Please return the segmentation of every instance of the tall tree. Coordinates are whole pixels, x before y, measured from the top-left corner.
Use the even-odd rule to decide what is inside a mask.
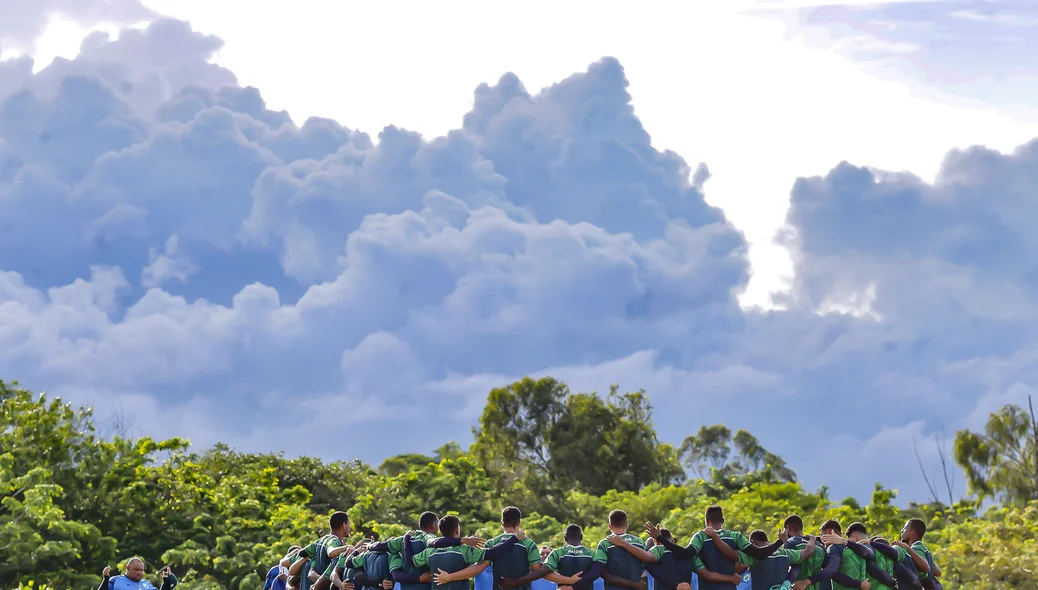
[[[643,391],[620,394],[615,384],[606,399],[594,394],[574,394],[568,398],[565,412],[555,426],[550,443],[551,459],[550,470],[559,484],[597,495],[610,490],[635,491],[651,483],[670,484],[681,478],[682,471],[672,446],[659,443],[652,423],[651,406]]]
[[[1038,499],[1038,421],[1035,417],[1032,400],[1029,396],[1027,409],[1013,404],[1007,405],[989,416],[983,434],[964,429],[956,433],[954,448],[955,460],[965,471],[970,492],[981,498],[992,498],[1008,505],[1022,505]]]
[[[727,464],[731,451],[730,447],[732,435],[731,430],[722,424],[701,426],[695,435],[686,436],[679,450],[679,454],[682,458],[685,465],[702,478],[709,474],[710,469],[721,469]]]
[[[652,483],[670,484],[682,475],[674,448],[659,443],[652,422],[652,408],[644,391],[620,394],[615,384],[605,398],[593,393],[571,394],[565,385],[551,378],[535,380],[527,378],[491,392],[472,449],[496,480],[508,490],[518,486],[530,492],[528,500],[555,517],[562,498],[573,489],[598,494],[611,489],[636,490]]]
[[[747,431],[739,429],[733,436],[729,427],[719,425],[702,426],[696,434],[686,437],[679,451],[683,464],[703,479],[710,479],[723,486],[736,489],[751,482],[779,481],[796,482],[796,473],[787,466],[782,458],[763,447],[757,438]]]

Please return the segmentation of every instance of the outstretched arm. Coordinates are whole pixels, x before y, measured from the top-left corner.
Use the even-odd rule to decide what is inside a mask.
[[[413,550],[411,543],[411,539],[409,534],[405,534],[403,540],[403,549],[402,556],[404,563],[414,568],[413,559],[414,555]]]
[[[875,559],[874,551],[870,545],[849,540],[847,540],[846,547],[860,557],[867,561],[871,561]]]
[[[345,544],[328,550],[327,555],[329,558],[334,559],[344,554],[352,552],[353,547]]]
[[[294,576],[300,574],[304,566],[308,561],[309,557],[301,554],[301,557],[290,565],[288,572],[290,576]]]
[[[592,565],[588,572],[582,575],[580,580],[571,586],[573,590],[586,590],[593,587],[594,581],[600,577],[605,570],[605,564],[596,560]]]
[[[920,555],[909,545],[903,542],[898,542],[895,544],[906,550],[913,562],[915,566],[921,574],[926,575],[930,574],[930,566],[928,561]]]
[[[850,588],[860,588],[863,581],[857,580],[845,573],[838,571],[832,575],[831,581],[837,584]]]
[[[665,588],[676,588],[679,583],[679,581],[672,577],[665,567],[657,563],[646,564],[646,571],[652,576],[656,583]]]
[[[696,572],[696,575],[703,580],[709,582],[723,584],[731,584],[738,585],[742,580],[742,576],[735,574],[727,575],[712,571],[706,568],[702,568]]]
[[[889,558],[896,563],[899,561],[899,553],[895,547],[876,542],[871,544],[874,551],[884,556]]]
[[[798,565],[790,567],[786,580],[792,584],[796,582],[799,577],[800,571],[800,567],[801,566]]]
[[[466,537],[462,538],[458,537],[441,537],[433,540],[427,544],[428,547],[441,548],[459,546],[463,544],[474,547],[482,548],[485,543],[485,539],[478,537]]]
[[[629,543],[619,535],[610,535],[606,538],[615,545],[621,547],[640,561],[644,563],[654,563],[658,561],[656,555],[646,550],[635,546]]]
[[[866,570],[869,576],[874,578],[887,587],[892,588],[896,585],[896,580],[879,567],[875,562],[868,562],[866,565]]]
[[[461,537],[439,537],[427,543],[427,547],[440,548],[459,546],[463,543]]]
[[[553,582],[559,586],[564,586],[576,584],[580,579],[583,574],[582,573],[578,573],[573,576],[569,577],[564,576],[556,572],[551,572],[546,575],[544,579]]]
[[[525,575],[519,578],[515,579],[502,578],[502,582],[508,580],[508,587],[512,587],[522,585],[529,584],[552,573],[551,569],[543,564],[538,564]]]
[[[841,555],[843,548],[835,545],[826,556],[821,570],[808,578],[812,585],[822,581],[831,579],[836,572],[838,571],[841,559]]]
[[[394,581],[401,584],[412,584],[427,583],[432,580],[432,576],[430,572],[426,572],[420,575],[413,574],[400,569],[396,569],[391,574]]]
[[[691,541],[690,541],[689,545],[684,547],[677,544],[673,539],[662,536],[656,540],[669,550],[670,550],[676,559],[693,559],[698,555],[698,551]]]
[[[450,573],[440,570],[432,576],[437,585],[442,585],[447,583],[471,579],[479,575],[491,564],[488,560],[480,563],[469,566],[456,572]]]
[[[749,556],[759,560],[766,559],[775,553],[783,544],[781,540],[777,540],[768,546],[760,547],[751,544],[740,550],[744,553]],[[723,542],[719,544],[719,550],[721,545],[727,546],[727,544]],[[726,552],[722,549],[720,549],[723,555]]]
[[[737,563],[740,561],[737,549],[733,548],[721,539],[715,529],[707,528],[702,531],[712,540],[719,551],[725,558]],[[690,540],[690,547],[692,544]]]
[[[518,541],[518,537],[512,534],[508,539],[490,549],[485,550],[484,559],[488,561],[493,561],[503,556],[507,551],[511,550]]]
[[[917,575],[903,564],[895,561],[894,568],[894,573],[899,582],[899,588],[902,590],[922,590],[922,585]]]
[[[640,588],[640,582],[633,582],[623,578],[611,574],[607,569],[602,572],[602,578],[607,585],[628,588],[634,590]]]
[[[355,582],[361,586],[376,587],[380,586],[383,580],[380,578],[370,576],[362,571],[358,571],[355,575]]]

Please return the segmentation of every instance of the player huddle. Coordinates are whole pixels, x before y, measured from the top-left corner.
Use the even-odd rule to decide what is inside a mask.
[[[725,529],[722,508],[712,505],[705,512],[705,528],[695,534],[685,546],[677,544],[669,530],[646,522],[647,541],[628,532],[628,515],[619,509],[609,513],[609,535],[593,548],[584,545],[581,527],[570,524],[565,531],[566,546],[552,550],[543,560],[537,545],[521,529],[522,514],[517,507],[504,508],[501,518],[502,533],[494,538],[463,537],[457,516],[438,517],[429,511],[421,515],[417,531],[380,542],[365,540],[352,547],[342,542],[351,533],[349,517],[342,511],[330,516],[330,532],[305,547],[294,547],[279,565],[271,569],[267,586],[292,590],[389,590],[398,583],[401,590],[468,590],[470,581],[492,565],[493,590],[530,590],[532,582],[544,578],[558,585],[559,590],[590,590],[600,577],[606,590],[644,590],[649,576],[655,590],[690,590],[694,581],[700,590],[735,590],[748,570],[752,590],[804,590],[887,589],[940,590],[940,571],[923,541],[927,526],[919,519],[908,520],[896,541],[869,536],[864,524],[855,522],[845,529],[833,519],[822,524],[819,536],[805,536],[803,519],[795,514],[786,518],[779,538],[772,543],[765,532],[757,529],[748,536]]]

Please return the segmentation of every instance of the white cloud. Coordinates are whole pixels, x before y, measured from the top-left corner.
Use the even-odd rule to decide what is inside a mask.
[[[352,436],[328,458],[359,454],[369,461],[466,437],[489,389],[524,375],[555,374],[578,389],[647,388],[664,438],[675,442],[705,422],[748,428],[786,457],[812,487],[830,483],[837,495],[868,494],[873,480],[894,480],[911,500],[922,493],[903,469],[904,445],[867,443],[868,478],[821,470],[796,435],[839,418],[842,450],[885,433],[900,441],[941,424],[958,428],[975,409],[1007,398],[1029,365],[1035,328],[1032,243],[1033,144],[1008,155],[979,149],[949,155],[932,187],[914,177],[830,164],[842,157],[902,169],[970,137],[1008,138],[1027,132],[994,115],[934,106],[800,48],[775,45],[763,58],[743,45],[742,22],[766,40],[778,30],[722,11],[692,26],[693,40],[728,60],[705,60],[695,76],[648,76],[651,55],[624,44],[629,70],[599,54],[607,37],[629,25],[600,10],[588,18],[604,27],[586,62],[538,56],[542,81],[559,83],[537,93],[509,74],[478,88],[466,115],[441,136],[386,127],[377,138],[323,118],[295,125],[285,112],[268,109],[257,90],[234,85],[252,75],[209,63],[232,46],[169,19],[116,40],[93,36],[79,60],[55,63],[31,78],[25,62],[10,66],[24,78],[0,107],[0,270],[0,372],[34,387],[166,418],[141,427],[161,435],[186,434],[202,445],[223,439],[245,449],[313,452],[315,434],[348,429]],[[791,185],[790,247],[796,273],[784,311],[743,311],[736,298],[748,281],[747,240],[700,191],[748,199],[732,216],[781,215]],[[443,431],[424,438],[396,438],[377,448],[355,442],[434,412],[451,417]],[[436,92],[461,83],[435,69],[385,87],[389,95],[416,83],[429,91],[402,95],[436,110]],[[363,76],[286,59],[293,68],[276,90],[307,73],[308,84],[364,83]],[[691,154],[716,144],[709,183],[677,154],[657,149],[687,132]],[[496,29],[477,29],[471,43],[487,42],[486,63],[532,51]],[[871,317],[814,313],[825,302],[861,301],[866,293]],[[660,34],[661,53],[675,52],[679,21]],[[561,38],[576,15],[568,6],[553,24]],[[986,379],[962,379],[960,366],[984,365]],[[444,27],[449,49],[473,53]],[[663,132],[652,143],[640,119]],[[352,100],[360,98],[328,88],[326,95]],[[796,174],[829,173],[792,184]],[[404,44],[386,50],[401,60]],[[717,76],[741,73],[727,86]]]

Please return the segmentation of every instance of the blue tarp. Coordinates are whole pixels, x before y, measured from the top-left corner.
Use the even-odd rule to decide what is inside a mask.
[[[485,571],[475,578],[475,590],[493,590],[493,582],[492,567],[488,567]],[[555,590],[555,584],[546,580],[543,579],[535,581],[532,585],[532,590]],[[736,590],[751,590],[751,575],[748,571],[743,573],[743,580]],[[594,582],[594,590],[604,590],[604,581],[600,578]],[[698,576],[693,576],[691,582],[692,590],[698,590]],[[648,586],[649,590],[655,590],[652,576],[648,576]],[[399,584],[395,584],[394,590],[401,590]]]
[[[475,590],[493,590],[493,578],[492,567],[488,567],[487,569],[475,578]],[[555,590],[555,584],[546,580],[543,579],[535,581],[532,585],[532,590]],[[600,578],[594,582],[594,590],[604,590],[604,581]],[[400,590],[399,585],[393,590]]]
[[[751,590],[751,575],[749,571],[743,572],[743,579],[741,583],[737,586],[737,590]],[[691,582],[691,586],[692,590],[698,590],[698,576],[693,576]]]

